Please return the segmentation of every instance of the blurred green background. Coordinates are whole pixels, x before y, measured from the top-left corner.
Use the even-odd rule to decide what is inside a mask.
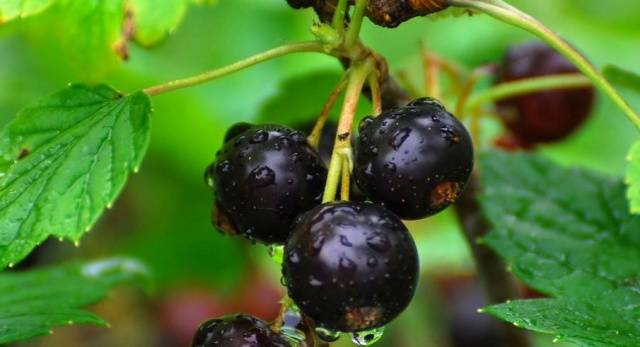
[[[53,263],[69,259],[124,254],[138,257],[148,264],[156,277],[156,290],[152,298],[125,287],[94,308],[111,322],[111,329],[76,327],[59,329],[51,336],[36,339],[23,346],[184,346],[201,318],[240,310],[252,312],[269,320],[278,310],[277,301],[282,292],[279,283],[279,271],[268,256],[266,247],[219,235],[210,224],[211,193],[203,181],[203,170],[212,160],[227,126],[238,121],[262,121],[301,124],[312,122],[340,75],[341,67],[334,59],[314,54],[294,55],[272,61],[215,82],[153,98],[152,141],[140,173],[132,175],[123,194],[79,246],[48,240],[22,267]],[[157,46],[148,49],[132,45],[128,62],[118,63],[116,58],[95,66],[78,60],[78,52],[69,51],[55,28],[56,12],[0,25],[0,123],[6,123],[25,105],[74,81],[106,82],[125,92],[217,67],[286,42],[311,39],[309,28],[315,17],[310,11],[294,11],[282,0],[221,0],[215,4],[190,7],[178,29]],[[496,346],[492,321],[475,312],[485,302],[473,274],[473,265],[453,214],[448,211],[425,221],[408,223],[419,246],[423,272],[421,288],[410,308],[389,327],[379,346]],[[392,31],[365,22],[362,40],[387,58],[393,73],[405,71],[417,86],[422,86],[419,42],[425,42],[432,51],[471,67],[500,59],[508,45],[532,39],[529,34],[481,15],[470,17],[413,20]],[[544,21],[590,58],[599,68],[610,63],[640,72],[640,2],[625,0],[567,0],[561,1],[515,0],[511,2]],[[586,166],[618,177],[623,173],[625,153],[636,133],[611,102],[601,95],[593,116],[580,131],[565,141],[539,150],[565,164]],[[350,342],[345,335],[337,345],[348,346]],[[541,345],[549,344],[552,337],[540,337]],[[366,100],[359,116],[367,113]]]

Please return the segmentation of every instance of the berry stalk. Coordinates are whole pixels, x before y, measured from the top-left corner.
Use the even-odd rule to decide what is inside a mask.
[[[502,83],[487,89],[471,97],[468,101],[459,114],[465,114],[468,112],[473,112],[482,105],[486,103],[539,91],[545,91],[555,89],[578,89],[591,86],[592,84],[591,80],[581,74],[562,74],[560,75],[553,75],[541,77],[536,77],[510,82]]]
[[[346,78],[342,78],[341,80],[329,96],[320,113],[313,128],[311,133],[308,137],[308,141],[311,146],[317,149],[318,147],[322,132],[328,118],[330,112],[339,97],[346,87],[348,81]]]
[[[200,84],[217,79],[260,63],[282,56],[295,53],[314,52],[329,54],[322,43],[317,41],[304,42],[289,44],[274,48],[269,50],[252,56],[229,65],[200,74],[194,76],[176,80],[146,88],[142,91],[151,96],[157,95],[183,88],[194,86]]]
[[[357,0],[356,3],[355,8],[352,19],[345,37],[345,46],[348,52],[357,46],[356,45],[359,41],[359,36],[361,27],[367,4],[369,0]]]
[[[323,203],[330,202],[335,200],[338,185],[342,172],[342,166],[345,162],[345,158],[351,157],[351,149],[350,138],[357,106],[365,82],[372,71],[374,65],[372,59],[367,59],[363,62],[356,62],[347,73],[349,75],[347,88],[337,131],[335,143],[332,154],[323,197]]]
[[[562,54],[590,79],[592,80],[594,85],[607,95],[624,113],[631,122],[640,130],[640,117],[613,87],[596,69],[591,63],[565,41],[539,21],[527,14],[507,3],[501,0],[447,0],[450,5],[474,10],[485,13],[506,23],[513,25],[531,33],[538,37]]]

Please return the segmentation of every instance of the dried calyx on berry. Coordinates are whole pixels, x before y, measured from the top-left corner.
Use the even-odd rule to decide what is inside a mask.
[[[498,141],[500,147],[505,148],[504,144],[508,143],[524,149],[533,148],[535,144],[551,142],[563,139],[571,134],[586,120],[592,109],[594,103],[595,93],[593,86],[582,88],[546,90],[512,97],[501,100],[496,103],[498,113],[503,123],[510,133]],[[495,84],[551,75],[579,73],[578,69],[570,62],[548,45],[540,42],[530,42],[510,47],[499,69]],[[515,138],[507,142],[508,136]]]

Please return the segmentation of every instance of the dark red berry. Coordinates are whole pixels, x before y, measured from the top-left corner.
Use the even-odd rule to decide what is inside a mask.
[[[557,89],[518,96],[502,100],[497,103],[497,111],[506,126],[521,142],[532,144],[557,141],[566,137],[578,128],[584,121],[592,110],[595,94],[592,86],[578,89]],[[548,46],[539,42],[532,42],[511,47],[507,53],[497,73],[496,84],[529,78],[550,75],[576,73],[580,72],[568,60]]]
[[[414,101],[405,107],[385,111],[376,118],[368,117],[362,120],[356,150],[354,175],[358,186],[372,201],[380,203],[404,219],[417,219],[432,215],[444,209],[456,200],[464,189],[473,167],[473,148],[471,138],[465,127],[438,102],[429,98],[422,98]]]
[[[257,318],[247,315],[239,314],[210,320],[203,323],[196,332],[192,343],[192,347],[289,347],[291,346],[283,337],[271,330],[267,323]]]
[[[326,177],[326,168],[316,151],[310,147],[304,134],[286,127],[273,125],[260,125],[251,127],[228,139],[216,156],[216,161],[206,170],[207,181],[212,184],[216,195],[216,223],[230,228],[252,240],[257,240],[267,243],[283,243],[289,234],[291,223],[297,215],[310,209],[320,203]]]
[[[398,217],[381,206],[363,202],[338,202],[318,206],[298,218],[293,232],[285,247],[285,256],[283,264],[283,274],[289,295],[304,313],[319,326],[333,331],[356,332],[383,326],[392,320],[407,307],[414,295],[419,275],[419,267],[417,251],[411,235]]]

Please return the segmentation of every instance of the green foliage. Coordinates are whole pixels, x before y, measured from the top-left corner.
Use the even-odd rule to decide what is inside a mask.
[[[18,18],[23,18],[40,13],[49,7],[55,0],[6,0],[4,1],[0,1],[0,24],[5,23]]]
[[[607,293],[596,301],[579,298],[575,299],[570,297],[546,299],[526,300],[519,300],[489,307],[481,311],[513,323],[516,326],[547,334],[553,334],[557,336],[554,341],[564,341],[587,347],[626,347],[637,346],[640,340],[640,326],[638,322],[637,311],[623,305],[631,303],[622,301],[614,294]],[[634,298],[629,298],[633,305],[637,305],[639,297],[633,293]]]
[[[51,235],[76,241],[95,223],[105,207],[110,206],[124,185],[129,172],[138,168],[149,142],[149,122],[150,106],[148,97],[141,93],[125,96],[104,85],[93,87],[73,85],[24,109],[0,132],[0,269],[21,260],[37,245]]]
[[[84,306],[95,303],[106,296],[110,288],[120,284],[129,282],[147,286],[148,276],[145,267],[138,261],[125,258],[112,258],[81,264],[67,264],[18,273],[0,273],[0,291],[3,295],[0,299],[0,345],[49,333],[53,327],[76,324],[88,324],[107,325],[106,321],[92,313],[82,309]]]
[[[633,213],[640,213],[640,139],[631,148],[627,157],[628,165],[627,167],[625,181],[628,185],[627,196],[630,202],[630,208]],[[632,72],[613,65],[607,65],[604,70],[605,76],[614,84],[619,87],[626,89],[635,93],[635,99],[640,99],[640,76]]]
[[[484,189],[481,200],[484,211],[494,229],[483,241],[503,257],[516,276],[533,288],[556,297],[552,300],[517,301],[490,308],[487,311],[501,318],[534,330],[555,334],[584,346],[631,346],[628,341],[640,342],[640,325],[637,308],[640,303],[640,217],[633,216],[628,212],[624,183],[583,170],[563,168],[537,156],[521,154],[516,155],[493,152],[482,156],[481,176]]]
[[[614,65],[608,65],[604,67],[603,73],[607,79],[617,86],[635,91],[635,92],[640,93],[640,75],[625,69],[619,67]]]

